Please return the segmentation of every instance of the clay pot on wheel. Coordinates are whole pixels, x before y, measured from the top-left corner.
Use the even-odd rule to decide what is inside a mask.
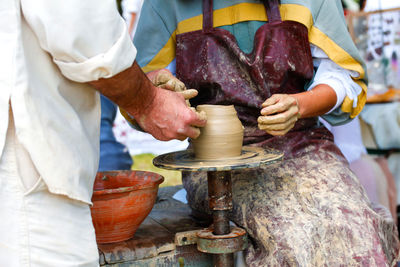
[[[95,180],[91,211],[93,223],[95,230],[97,243],[110,243],[122,241],[132,238],[137,229],[150,212],[156,200],[159,184],[163,182],[164,178],[160,175],[155,173],[142,171],[106,171],[104,172],[98,172]]]
[[[233,105],[226,106],[222,105],[200,105],[196,108],[198,112],[203,111],[207,114],[207,122],[206,126],[200,129],[201,133],[199,137],[192,141],[196,158],[204,160],[225,159],[240,156],[242,148],[244,129],[238,117],[235,109]]]

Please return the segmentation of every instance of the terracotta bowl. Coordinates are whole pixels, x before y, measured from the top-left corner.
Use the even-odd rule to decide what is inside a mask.
[[[92,218],[96,234],[96,239],[98,243],[110,243],[123,241],[132,238],[134,234],[139,226],[150,212],[156,200],[159,184],[163,182],[164,178],[160,175],[155,173],[142,171],[107,171],[97,173],[94,186],[94,190],[92,199],[93,205],[91,209]]]

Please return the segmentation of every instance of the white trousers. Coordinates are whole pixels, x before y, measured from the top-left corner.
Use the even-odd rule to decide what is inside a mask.
[[[12,114],[10,119],[4,151],[0,158],[0,266],[15,267],[49,267],[80,266],[91,267],[99,265],[98,254],[89,206],[82,202],[71,199],[67,197],[50,193],[35,168],[27,152],[19,143],[16,137]]]

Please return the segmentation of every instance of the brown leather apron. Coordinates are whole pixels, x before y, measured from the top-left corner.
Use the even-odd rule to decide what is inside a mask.
[[[239,47],[235,38],[229,31],[213,27],[213,0],[203,0],[203,29],[198,31],[190,32],[177,35],[176,62],[176,69],[177,77],[185,83],[188,88],[197,88],[200,94],[190,102],[195,106],[201,104],[234,104],[240,119],[245,127],[245,144],[252,144],[261,142],[272,137],[257,127],[257,118],[259,117],[262,103],[273,94],[290,94],[302,92],[306,84],[313,76],[313,65],[308,38],[308,29],[303,25],[294,21],[281,21],[278,0],[271,1],[270,8],[266,7],[268,22],[259,28],[255,34],[253,51],[249,54],[245,54]],[[299,120],[292,131],[300,131],[314,127],[317,122],[317,118]]]

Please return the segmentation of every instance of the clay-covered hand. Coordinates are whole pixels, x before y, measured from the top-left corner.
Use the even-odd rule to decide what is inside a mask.
[[[200,131],[198,127],[203,127],[206,123],[206,119],[198,114],[188,107],[183,96],[175,92],[174,92],[160,88],[156,88],[153,100],[150,105],[149,105],[142,111],[133,115],[140,126],[143,130],[152,134],[156,139],[164,141],[175,139],[182,140],[186,139],[188,137],[194,139],[200,135]]]
[[[178,92],[183,95],[186,100],[188,100],[194,97],[198,94],[197,90],[193,89],[187,89],[184,83],[182,82],[174,76],[173,75],[169,70],[165,69],[162,69],[158,70],[147,73],[147,76],[154,85],[158,87],[173,91]]]
[[[121,107],[121,111],[125,118],[134,124],[138,123],[143,130],[151,134],[157,139],[165,141],[175,139],[183,140],[188,137],[195,138],[199,137],[200,131],[197,127],[203,127],[206,123],[206,119],[202,118],[187,105],[183,95],[154,86],[153,84],[143,72],[135,60],[131,67],[109,78],[101,78],[95,81],[88,83]]]
[[[292,95],[284,94],[275,94],[266,100],[262,105],[261,115],[258,119],[258,125],[259,129],[264,130],[269,134],[276,136],[284,135],[292,129],[300,116],[298,102],[296,97]]]

